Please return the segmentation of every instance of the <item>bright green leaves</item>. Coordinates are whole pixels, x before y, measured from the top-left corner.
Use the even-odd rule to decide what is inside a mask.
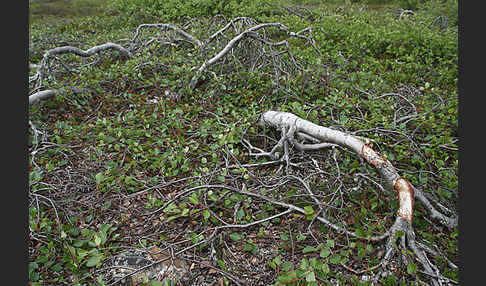
[[[86,262],[85,266],[86,265],[88,267],[92,267],[96,266],[102,261],[103,257],[103,255],[99,253],[98,253],[91,255]]]
[[[209,219],[210,215],[210,214],[209,210],[205,209],[203,212],[203,217],[205,220]]]
[[[294,281],[304,281],[308,284],[303,285],[319,285],[316,283],[318,279],[325,279],[330,272],[329,265],[318,259],[314,258],[309,259],[305,258],[302,259],[297,267],[288,261],[281,263],[280,257],[278,255],[269,263],[270,267],[276,271],[281,269],[281,271],[277,277],[274,285],[288,285],[289,282]],[[289,284],[292,285],[301,285],[299,284]],[[276,267],[280,265],[280,269]]]
[[[321,258],[326,258],[331,254],[331,250],[327,247],[322,249],[321,248],[320,254],[319,254]]]
[[[314,212],[313,208],[311,207],[313,206],[305,206],[304,208],[306,215],[312,215]]]
[[[253,240],[251,239],[249,239],[245,245],[243,249],[243,251],[251,252],[253,255],[257,255],[259,252],[259,248],[257,244],[253,243]]]
[[[290,238],[288,237],[290,236],[284,233],[282,234],[280,234],[280,239],[284,241],[288,241]]]
[[[305,276],[306,281],[309,282],[315,282],[316,280],[315,273],[313,271],[309,271]]]
[[[276,256],[275,258],[268,262],[268,265],[274,270],[278,269],[277,268],[277,266],[280,266],[282,262],[281,258],[280,256]]]
[[[415,264],[411,261],[409,261],[407,267],[407,273],[411,275],[415,275],[417,270],[417,265]]]
[[[336,253],[337,254],[332,255],[329,259],[329,262],[333,264],[337,264],[341,263],[341,257],[340,255]]]
[[[190,202],[194,205],[200,204],[199,203],[199,201],[196,195],[194,193],[188,198],[189,202]]]
[[[243,209],[241,207],[236,213],[236,217],[239,221],[243,220],[244,216],[245,218],[245,213]]]
[[[289,281],[304,281],[308,284],[303,285],[317,285],[316,283],[318,279],[326,279],[327,275],[332,272],[329,265],[337,265],[347,260],[342,256],[347,255],[344,251],[337,252],[332,250],[335,246],[334,240],[329,239],[324,243],[319,244],[317,247],[307,245],[302,248],[302,253],[305,254],[310,255],[310,258],[302,258],[298,267],[289,261],[282,262],[281,258],[277,257],[268,264],[275,271],[280,270],[279,276],[277,277],[275,285],[283,285],[289,283]],[[289,239],[291,238],[286,234],[282,234],[280,238]],[[320,253],[317,258],[313,253]],[[278,263],[274,260],[278,258]],[[280,265],[280,269],[276,267]]]
[[[97,173],[95,176],[96,185],[97,184],[99,184],[103,182],[105,178],[104,179],[104,174],[100,172],[101,173]]]
[[[303,253],[308,253],[317,251],[317,249],[315,247],[311,246],[305,246],[302,250]]]
[[[245,236],[239,233],[233,232],[235,233],[232,233],[228,236],[234,241],[238,241],[243,239],[244,237]]]

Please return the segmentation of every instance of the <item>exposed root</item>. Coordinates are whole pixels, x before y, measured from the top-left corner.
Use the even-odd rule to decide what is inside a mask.
[[[416,242],[415,235],[411,223],[399,217],[398,216],[395,222],[389,231],[390,235],[387,241],[385,255],[381,262],[385,267],[389,265],[393,258],[393,257],[398,256],[398,260],[406,267],[413,259],[418,260],[425,270],[424,273],[430,275],[432,285],[442,285],[442,282],[446,282],[450,280],[442,275],[436,265],[435,265],[428,259],[424,250]]]

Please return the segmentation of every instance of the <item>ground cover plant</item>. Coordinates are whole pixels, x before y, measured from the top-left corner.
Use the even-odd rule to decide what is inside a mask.
[[[155,257],[153,265],[182,260],[189,270],[181,277],[144,277],[138,285],[308,285],[451,285],[459,283],[458,232],[458,125],[457,66],[458,56],[457,1],[260,1],[52,0],[30,2],[29,49],[29,278],[31,285],[120,285],[124,280],[114,274],[116,257],[125,250],[143,251]],[[135,276],[137,269],[128,269],[124,278]],[[169,257],[156,256],[165,250]]]

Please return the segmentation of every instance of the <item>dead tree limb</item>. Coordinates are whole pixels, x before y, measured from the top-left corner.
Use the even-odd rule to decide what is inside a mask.
[[[42,100],[50,98],[56,95],[60,91],[53,89],[48,89],[50,90],[45,90],[37,92],[29,96],[29,105],[32,105],[37,103],[41,101]]]
[[[415,190],[411,184],[405,179],[401,177],[388,159],[381,155],[370,147],[369,142],[363,142],[354,136],[340,131],[320,126],[309,121],[302,119],[291,113],[274,111],[268,111],[262,114],[260,121],[265,126],[271,126],[281,130],[290,130],[284,134],[283,141],[296,132],[303,133],[316,139],[324,143],[330,143],[339,145],[352,151],[360,156],[370,165],[374,167],[384,180],[387,188],[395,190],[398,196],[398,204],[397,217],[393,225],[388,232],[389,236],[386,249],[387,250],[382,262],[386,265],[397,251],[395,247],[395,242],[398,237],[400,242],[400,246],[404,251],[407,247],[415,253],[417,258],[424,268],[427,274],[438,276],[437,280],[432,280],[433,285],[439,285],[439,281],[442,281],[436,266],[429,261],[426,256],[425,251],[418,246],[415,240],[415,234],[412,227],[412,222],[415,198],[419,200],[429,212],[432,217],[438,219],[443,224],[449,227],[453,227],[457,225],[457,218],[450,218],[442,214],[435,209],[431,203],[419,190]],[[400,257],[405,265],[409,263],[409,258],[402,252]],[[396,237],[400,233],[404,235]]]
[[[175,32],[185,38],[198,47],[200,47],[203,45],[201,41],[196,38],[192,35],[188,33],[174,25],[169,23],[155,23],[153,24],[142,24],[137,27],[136,32],[133,38],[131,39],[132,45],[130,49],[133,50],[133,46],[135,41],[138,37],[140,35],[140,31],[144,28],[153,27],[159,28],[163,31],[166,31],[171,30]]]
[[[216,38],[220,35],[224,33],[229,27],[234,26],[236,22],[244,22],[245,24],[254,25],[255,23],[256,22],[252,19],[247,17],[238,17],[234,19],[233,19],[229,22],[222,28],[216,32],[211,35],[205,43],[205,45],[209,44],[210,43]]]
[[[279,23],[263,23],[250,28],[243,32],[238,35],[231,40],[229,42],[219,53],[204,63],[197,69],[196,73],[191,80],[189,85],[191,89],[195,88],[198,82],[201,73],[206,70],[206,68],[213,64],[219,60],[224,56],[233,48],[234,48],[236,44],[250,33],[254,32],[265,27],[271,27],[269,26],[278,27],[278,26],[283,27],[283,25]]]
[[[289,46],[287,40],[280,41],[275,43],[258,36],[256,32],[265,28],[272,27],[277,28],[285,33],[289,36],[304,39],[310,42],[313,47],[318,51],[311,36],[304,36],[303,33],[311,33],[311,29],[309,28],[304,29],[296,33],[290,31],[281,23],[276,22],[274,23],[266,23],[258,24],[245,30],[234,37],[214,56],[205,62],[197,69],[195,74],[192,78],[189,85],[190,89],[194,89],[198,83],[200,76],[207,68],[220,60],[236,47],[240,41],[247,37],[251,37],[253,39],[270,47],[275,46],[285,46],[287,50],[280,52],[271,52],[269,56],[271,57],[276,66],[275,57],[284,53],[288,53],[294,65],[301,70],[304,69],[298,64],[289,50]],[[218,35],[222,35],[224,31],[225,31],[237,21],[242,21],[246,23],[251,23],[247,17],[239,17],[231,21],[222,28],[209,37],[207,44],[214,40]]]
[[[43,58],[45,59],[50,57],[54,55],[65,54],[71,53],[79,56],[86,57],[91,56],[102,51],[111,49],[119,51],[122,55],[129,58],[133,56],[131,52],[119,45],[114,43],[109,42],[104,44],[93,47],[87,50],[82,50],[76,47],[68,46],[59,47],[49,50],[44,54]]]
[[[44,53],[43,57],[39,65],[33,64],[28,65],[32,68],[37,68],[37,72],[35,76],[31,77],[33,80],[37,80],[37,85],[41,86],[45,77],[49,72],[49,67],[50,59],[57,55],[66,54],[74,54],[83,57],[88,57],[101,52],[105,50],[115,50],[121,53],[122,56],[129,58],[134,57],[130,51],[119,45],[114,43],[109,42],[104,44],[92,47],[86,50],[83,50],[76,47],[70,46],[64,46],[51,49]]]

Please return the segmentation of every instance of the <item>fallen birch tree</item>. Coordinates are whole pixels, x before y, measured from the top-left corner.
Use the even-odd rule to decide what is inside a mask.
[[[437,267],[428,259],[425,253],[428,249],[420,246],[416,241],[412,223],[415,200],[416,198],[428,210],[431,217],[438,220],[444,225],[450,228],[457,226],[457,217],[448,217],[436,210],[432,204],[421,191],[416,189],[405,179],[401,177],[388,159],[372,149],[368,141],[364,142],[353,135],[318,125],[298,117],[292,113],[273,111],[266,111],[261,116],[260,121],[263,126],[269,126],[282,131],[282,136],[271,152],[266,152],[260,149],[258,153],[253,153],[252,155],[268,156],[274,159],[281,155],[275,151],[283,146],[284,152],[282,159],[288,158],[289,148],[295,144],[294,137],[307,138],[312,144],[306,144],[298,143],[297,147],[301,150],[315,150],[329,147],[329,144],[335,144],[347,149],[358,155],[377,171],[383,179],[387,188],[397,194],[398,208],[394,224],[382,238],[388,237],[385,254],[380,264],[386,266],[395,255],[399,255],[403,264],[408,265],[410,259],[405,250],[410,249],[416,256],[428,275],[432,277],[432,285],[440,285],[441,281],[447,281],[440,274]],[[393,246],[398,238],[401,253]],[[329,224],[325,219],[321,217],[320,221]],[[353,233],[344,230],[349,234]]]
[[[191,43],[197,52],[199,59],[206,57],[209,52],[216,50],[216,54],[203,62],[196,70],[189,84],[192,90],[198,85],[202,73],[209,71],[210,67],[225,61],[221,66],[223,70],[228,68],[227,62],[231,60],[238,63],[245,62],[245,66],[262,70],[266,67],[273,69],[278,88],[278,80],[281,74],[290,75],[291,69],[307,71],[292,54],[287,39],[275,42],[270,39],[265,29],[272,28],[282,32],[287,36],[301,39],[310,43],[316,52],[320,54],[314,43],[311,28],[306,28],[294,33],[280,23],[257,23],[248,17],[238,17],[221,26],[204,41],[172,24],[142,24],[137,28],[134,36],[128,40],[131,44],[129,49],[110,42],[84,50],[70,46],[64,46],[51,49],[44,53],[40,64],[29,64],[29,68],[36,69],[35,75],[29,78],[29,83],[34,85],[29,96],[29,105],[35,104],[41,101],[66,92],[66,88],[53,89],[43,85],[47,78],[56,81],[53,65],[55,61],[71,73],[71,68],[56,56],[60,55],[71,54],[83,57],[89,57],[106,50],[116,50],[124,57],[133,58],[135,51],[144,52],[143,48],[162,39],[172,45],[181,41]],[[360,157],[377,171],[385,183],[385,187],[397,195],[398,206],[395,221],[388,231],[380,235],[363,238],[375,242],[387,239],[385,255],[378,266],[386,266],[396,255],[405,266],[413,259],[405,250],[410,249],[416,257],[435,286],[446,280],[439,272],[438,268],[426,257],[426,252],[433,254],[433,251],[417,241],[412,225],[415,204],[416,200],[421,203],[428,212],[429,216],[449,228],[457,227],[457,216],[448,216],[437,210],[433,204],[422,191],[415,188],[404,178],[400,175],[390,161],[372,148],[370,142],[347,133],[320,126],[290,113],[273,111],[267,111],[261,115],[261,124],[280,130],[282,135],[269,153],[245,142],[250,148],[250,155],[271,157],[272,161],[246,167],[263,166],[267,163],[287,163],[287,169],[292,165],[289,159],[289,153],[292,147],[301,152],[312,151],[337,146],[347,149]],[[305,216],[306,210],[296,205],[256,193],[221,185],[208,185],[204,187],[223,188],[240,194],[258,198],[288,210],[267,219],[244,225],[231,224],[219,228],[245,228],[294,211]],[[319,201],[306,181],[294,175],[293,180],[301,183],[307,193],[319,208],[319,214],[315,219],[335,230],[355,238],[361,237],[342,226],[333,223],[327,218]],[[164,33],[161,38],[152,37],[147,40],[142,39],[142,30],[146,28],[157,28]],[[406,110],[411,110],[415,114],[393,119],[397,123],[419,116],[416,107],[404,97],[400,97],[409,105]],[[186,192],[180,193],[177,197],[194,191],[190,189]],[[386,94],[382,96],[397,96],[397,94]],[[397,239],[401,251],[396,248]],[[282,55],[288,55],[287,59],[282,59]],[[155,212],[162,211],[168,204]],[[165,95],[169,96],[167,89]],[[281,155],[280,149],[284,150]]]
[[[120,45],[109,42],[104,44],[95,46],[85,50],[71,46],[64,46],[51,49],[45,52],[41,61],[40,64],[29,63],[29,68],[34,69],[38,69],[34,76],[29,77],[29,85],[34,85],[34,90],[37,91],[29,96],[29,105],[37,103],[42,100],[49,98],[59,93],[60,90],[51,89],[43,90],[38,90],[43,88],[46,77],[52,76],[52,69],[51,67],[53,59],[57,59],[66,70],[72,72],[71,68],[66,64],[56,57],[57,55],[68,54],[72,54],[83,57],[89,57],[106,50],[114,50],[119,52],[124,57],[130,58],[134,56],[131,52]]]
[[[288,40],[283,40],[278,42],[274,42],[266,38],[265,33],[261,34],[257,32],[261,30],[265,31],[265,28],[273,27],[283,32],[288,36],[304,39],[311,44],[318,53],[319,52],[315,45],[310,28],[306,28],[298,32],[291,32],[281,23],[276,22],[274,23],[263,23],[255,25],[241,32],[238,31],[237,35],[232,38],[219,52],[201,65],[196,71],[189,84],[190,89],[194,89],[198,83],[202,73],[233,51],[243,39],[250,38],[259,43],[262,54],[256,59],[264,58],[268,58],[271,60],[275,73],[275,77],[278,87],[278,78],[281,73],[288,74],[283,67],[279,57],[284,54],[288,54],[293,66],[301,71],[305,71],[305,68],[300,65],[290,51]],[[231,25],[238,21],[249,22],[248,18],[244,17],[240,17],[231,21],[221,29],[209,37],[206,45],[212,42],[217,36],[221,36]],[[280,46],[286,47],[280,51],[274,51],[273,49]],[[309,36],[304,36],[303,33],[309,33]],[[266,46],[269,50],[269,52],[264,51]],[[256,62],[250,65],[255,66]]]
[[[114,50],[119,52],[121,56],[128,58],[135,58],[134,51],[144,52],[139,50],[155,42],[176,46],[177,42],[184,41],[192,44],[197,51],[197,56],[204,58],[209,51],[220,50],[217,54],[206,60],[197,68],[195,74],[188,83],[191,90],[199,84],[202,73],[207,71],[216,76],[215,72],[209,70],[209,68],[222,60],[225,73],[229,66],[225,60],[231,55],[234,63],[245,66],[251,71],[257,69],[263,71],[267,66],[273,69],[274,79],[278,88],[280,75],[286,75],[288,80],[289,76],[297,71],[306,72],[305,68],[294,56],[290,50],[289,42],[285,40],[274,42],[268,36],[264,28],[275,28],[289,36],[304,40],[311,45],[318,54],[321,54],[315,45],[311,28],[305,28],[297,32],[293,32],[280,23],[258,23],[253,19],[246,17],[238,17],[229,21],[215,31],[205,40],[200,39],[173,24],[165,23],[142,24],[138,26],[133,37],[128,40],[130,44],[129,48],[125,48],[118,44],[110,42],[92,47],[86,50],[71,46],[56,47],[45,52],[39,64],[29,63],[29,68],[37,71],[34,75],[29,78],[29,85],[32,91],[29,105],[51,97],[55,94],[55,89],[49,89],[50,83],[56,83],[56,67],[63,67],[69,74],[76,71],[61,60],[58,55],[72,54],[83,57],[89,57],[106,50]],[[149,37],[149,39],[143,39],[141,31],[149,28],[158,28],[163,34],[159,37]],[[251,39],[243,45],[243,39]],[[284,54],[289,57],[284,59]],[[59,66],[54,66],[55,62]]]
[[[32,105],[37,103],[41,101],[52,97],[56,95],[60,91],[52,89],[47,89],[49,90],[45,90],[37,92],[29,96],[29,105]]]

